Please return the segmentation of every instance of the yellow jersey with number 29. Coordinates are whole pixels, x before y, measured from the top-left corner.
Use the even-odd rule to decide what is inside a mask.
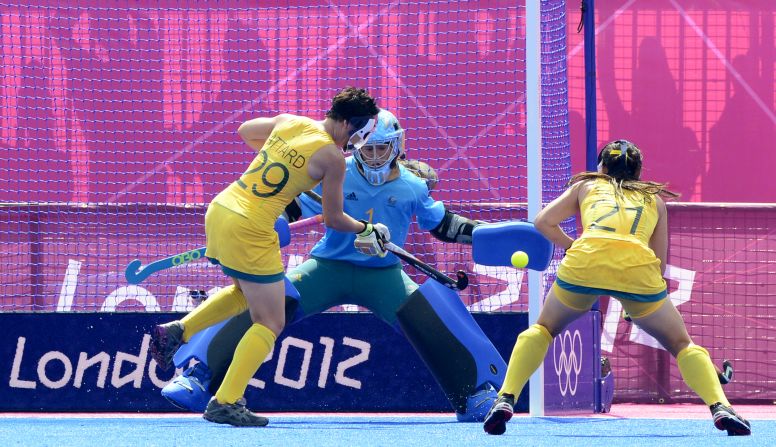
[[[277,234],[274,230],[274,224],[285,208],[297,195],[314,187],[319,181],[311,178],[307,171],[309,161],[315,152],[327,145],[334,143],[330,135],[309,118],[297,117],[276,126],[257,155],[243,175],[214,198],[208,208],[205,218],[207,245],[206,255],[213,262],[219,263],[226,274],[232,277],[258,282],[273,282],[282,280],[284,268],[282,262]]]
[[[636,294],[651,295],[665,291],[666,285],[661,272],[660,261],[649,247],[649,241],[658,222],[657,199],[634,191],[623,190],[623,195],[616,198],[613,184],[603,179],[595,179],[580,205],[583,233],[570,247],[559,267],[557,275],[564,282],[589,288],[613,290]]]
[[[296,117],[275,127],[259,152],[243,175],[216,197],[215,202],[239,214],[246,216],[255,223],[272,228],[276,219],[281,215],[285,208],[297,195],[314,187],[320,181],[310,178],[307,172],[309,161],[313,154],[323,147],[334,143],[330,135],[311,119],[304,117]]]

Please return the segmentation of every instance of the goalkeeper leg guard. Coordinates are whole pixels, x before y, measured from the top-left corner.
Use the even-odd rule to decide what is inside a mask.
[[[507,370],[505,382],[498,394],[509,394],[518,396],[527,382],[531,374],[540,366],[546,355],[549,345],[552,341],[552,336],[546,328],[538,324],[534,324],[520,334],[513,349]]]
[[[176,377],[162,389],[161,393],[171,404],[180,409],[200,413],[204,411],[208,402],[213,397],[208,388],[211,382],[211,377],[210,370],[203,363],[196,363],[191,367],[184,371],[181,375]]]
[[[233,404],[242,398],[249,382],[271,350],[276,339],[276,335],[266,327],[255,322],[243,336],[236,348],[233,359],[222,384],[214,396],[220,404]]]
[[[707,351],[698,345],[691,344],[678,353],[676,359],[682,377],[685,382],[704,402],[708,406],[718,403],[723,403],[726,407],[730,405],[725,395],[713,364]]]
[[[240,340],[253,323],[247,311],[230,319],[210,327],[194,335],[190,341],[179,348],[174,357],[175,366],[182,367],[188,364],[192,358],[199,362],[186,370],[163,388],[161,392],[162,396],[174,405],[179,408],[199,413],[203,412],[211,397],[220,385],[234,355],[234,351]]]
[[[459,421],[482,421],[496,396],[496,389],[503,381],[506,365],[502,357],[474,320],[455,292],[435,281],[428,280],[413,293],[397,312],[398,322],[402,330],[441,387],[454,410]]]

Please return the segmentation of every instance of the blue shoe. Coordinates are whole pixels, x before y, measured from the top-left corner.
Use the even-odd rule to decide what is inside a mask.
[[[489,410],[498,397],[497,390],[488,383],[485,388],[477,391],[467,398],[466,409],[466,413],[456,413],[456,417],[459,422],[483,422]]]
[[[204,412],[211,397],[209,387],[211,380],[211,374],[208,367],[201,363],[197,363],[186,370],[163,388],[161,392],[162,396],[175,406],[181,409],[198,413]]]

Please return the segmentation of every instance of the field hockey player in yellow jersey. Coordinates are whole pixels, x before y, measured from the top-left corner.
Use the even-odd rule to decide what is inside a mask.
[[[505,381],[484,423],[486,433],[497,435],[503,434],[512,415],[514,402],[531,375],[543,361],[552,341],[565,327],[588,311],[600,295],[608,295],[620,301],[633,322],[661,343],[675,358],[684,381],[710,408],[715,426],[731,435],[750,435],[750,424],[732,409],[723,391],[714,366],[707,351],[692,342],[681,316],[667,296],[667,287],[663,275],[665,269],[668,243],[666,206],[662,197],[673,198],[678,196],[667,190],[664,184],[640,180],[643,156],[635,145],[623,139],[607,144],[599,154],[598,172],[579,173],[570,179],[568,189],[559,197],[546,206],[535,218],[535,227],[557,246],[567,250],[557,272],[557,278],[547,296],[537,322],[519,335],[510,358]],[[576,213],[580,213],[583,232],[575,241],[563,231],[559,224]]]
[[[343,212],[343,184],[345,173],[345,159],[341,149],[350,144],[360,149],[374,129],[379,110],[374,99],[363,90],[349,87],[336,94],[323,122],[288,114],[249,120],[238,128],[239,136],[258,153],[244,174],[215,197],[208,207],[205,218],[207,242],[206,256],[232,278],[233,284],[221,290],[179,321],[157,326],[152,331],[151,354],[161,368],[167,369],[176,350],[194,334],[207,327],[248,310],[253,323],[240,341],[222,384],[208,404],[204,414],[205,420],[241,426],[265,426],[268,420],[247,410],[243,395],[250,379],[271,350],[277,336],[285,326],[284,267],[281,260],[278,236],[274,229],[275,221],[296,196],[322,182],[323,217],[327,226],[338,231],[358,233],[356,243],[380,255],[387,233],[381,225],[358,221]]]

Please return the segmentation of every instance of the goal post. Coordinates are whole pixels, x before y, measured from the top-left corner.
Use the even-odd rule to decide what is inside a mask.
[[[542,182],[541,93],[541,13],[540,3],[528,0],[526,6],[526,112],[528,180],[527,191],[527,216],[529,221],[533,220],[542,207]],[[536,323],[542,307],[544,291],[542,284],[543,273],[532,271],[528,271],[529,300],[528,311],[529,315],[528,322],[529,326]],[[542,363],[529,380],[529,411],[532,416],[544,416],[544,367]]]

